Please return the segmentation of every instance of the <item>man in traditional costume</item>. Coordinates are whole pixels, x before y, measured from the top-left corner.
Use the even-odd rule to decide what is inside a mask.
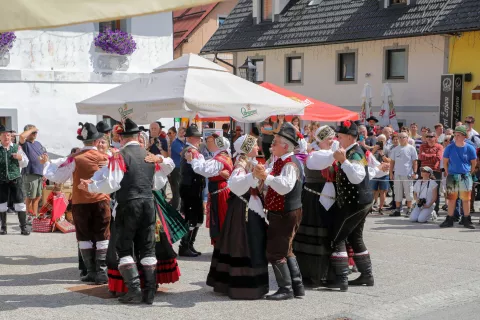
[[[250,300],[263,298],[269,292],[268,263],[266,256],[266,243],[267,223],[261,199],[261,194],[257,187],[258,181],[252,175],[253,168],[257,163],[255,159],[258,154],[257,138],[249,135],[244,135],[237,139],[234,144],[238,154],[236,158],[235,169],[228,181],[228,186],[233,194],[228,201],[228,209],[223,227],[216,243],[207,280],[207,285],[212,286],[215,292],[226,294],[232,299],[244,299]]]
[[[181,210],[185,218],[189,225],[189,231],[181,240],[179,248],[179,255],[187,257],[198,257],[201,253],[194,249],[194,245],[198,231],[204,220],[202,193],[205,186],[205,178],[201,175],[194,172],[191,164],[189,164],[185,158],[185,153],[191,153],[193,158],[203,157],[198,150],[201,140],[202,135],[199,131],[196,125],[193,124],[187,128],[185,136],[186,138],[186,145],[181,153],[180,172],[181,179],[180,184]]]
[[[174,167],[172,159],[165,159],[160,155],[147,156],[146,150],[139,145],[138,136],[141,131],[132,120],[126,118],[124,129],[120,134],[122,149],[110,159],[108,167],[98,171],[92,179],[81,180],[80,188],[94,194],[116,192],[118,204],[116,211],[117,251],[119,258],[119,264],[118,268],[128,289],[128,293],[118,299],[122,303],[138,303],[143,302],[152,305],[157,289],[156,277],[157,273],[157,261],[155,253],[155,239],[156,217],[152,192],[155,172],[159,170],[164,170],[166,174],[162,177],[164,182],[160,184],[162,188],[167,180],[166,176]],[[144,277],[144,290],[142,294],[138,269],[133,257],[133,248],[138,254]],[[166,165],[157,165],[165,161]]]
[[[230,145],[227,139],[214,134],[206,138],[206,142],[208,150],[213,153],[213,158],[206,161],[201,154],[194,158],[193,154],[189,152],[185,153],[185,157],[195,173],[199,174],[208,179],[208,187],[209,195],[207,209],[209,208],[208,225],[210,232],[211,243],[214,245],[220,234],[225,218],[227,210],[227,201],[229,197],[230,191],[227,184],[227,180],[233,170],[233,164],[228,152]]]
[[[22,185],[21,169],[27,167],[29,161],[26,155],[18,144],[12,143],[12,130],[8,130],[2,125],[0,125],[0,140],[1,144],[0,149],[0,216],[1,224],[0,235],[7,235],[7,216],[9,196],[13,202],[14,209],[17,213],[22,235],[30,235],[27,225],[26,208]]]
[[[320,150],[310,153],[306,159],[305,172],[305,182],[302,197],[303,216],[302,221],[293,243],[293,249],[299,264],[304,283],[314,286],[320,285],[327,279],[331,249],[331,244],[329,233],[333,217],[337,214],[337,208],[335,205],[335,180],[336,168],[334,164],[333,153],[331,150],[336,132],[328,126],[322,126],[314,133],[318,146]]]
[[[266,169],[260,164],[255,167],[254,175],[257,179],[262,180],[268,189],[265,199],[265,207],[268,211],[269,228],[267,234],[267,259],[272,265],[279,288],[277,292],[266,298],[270,300],[285,300],[304,296],[305,292],[301,274],[297,261],[293,253],[292,243],[302,219],[302,205],[301,200],[302,186],[304,174],[300,163],[293,153],[294,149],[298,144],[298,139],[295,127],[289,123],[284,123],[272,142],[272,154],[278,158],[270,168]]]
[[[343,121],[337,131],[341,148],[333,154],[339,168],[336,175],[337,191],[336,199],[338,207],[337,214],[334,218],[331,235],[333,250],[331,262],[335,276],[335,280],[327,286],[333,289],[348,290],[348,285],[362,285],[373,286],[374,282],[372,272],[372,267],[369,253],[363,241],[363,231],[365,220],[371,208],[373,200],[373,194],[369,184],[370,179],[369,174],[368,162],[362,149],[356,142],[358,134],[357,125],[351,121]],[[348,278],[349,270],[346,244],[347,239],[354,252],[354,260],[358,269],[361,273],[359,278],[349,283]]]
[[[92,194],[78,188],[81,179],[88,179],[97,171],[108,163],[108,155],[97,150],[98,145],[103,137],[103,133],[98,132],[95,125],[89,123],[81,124],[77,132],[77,139],[83,142],[84,146],[80,151],[66,158],[53,160],[47,163],[44,169],[44,174],[47,179],[55,183],[64,183],[73,176],[72,212],[76,229],[76,234],[83,261],[87,269],[87,275],[80,279],[85,282],[94,282],[98,284],[104,284],[108,282],[106,259],[107,251],[110,235],[110,221],[111,217],[110,198],[108,194]]]

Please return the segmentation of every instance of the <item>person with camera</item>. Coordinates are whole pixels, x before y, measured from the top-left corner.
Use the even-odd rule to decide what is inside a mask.
[[[429,131],[426,135],[426,142],[421,145],[419,149],[419,159],[421,162],[421,166],[431,168],[431,169],[436,180],[439,184],[442,179],[442,171],[440,167],[440,163],[442,162],[444,149],[442,145],[437,142],[435,133]],[[435,210],[438,215],[440,201],[440,197],[437,197],[435,204]]]
[[[436,211],[434,209],[434,205],[438,197],[438,184],[435,180],[434,172],[429,166],[425,166],[420,169],[422,179],[417,181],[414,186],[414,198],[416,205],[412,212],[410,216],[410,221],[424,223],[431,219],[435,221],[437,217]]]

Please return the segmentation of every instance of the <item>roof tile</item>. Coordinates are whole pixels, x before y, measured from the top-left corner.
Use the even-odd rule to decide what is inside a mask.
[[[280,17],[279,22],[254,24],[252,16],[252,0],[239,0],[236,6],[224,23],[211,38],[202,50],[204,52],[230,51],[254,48],[271,48],[316,43],[321,44],[415,36],[463,31],[480,29],[480,0],[418,0],[414,6],[397,6],[384,9],[380,8],[378,0],[346,0],[324,1],[312,7],[307,4],[312,0],[292,0],[291,7]]]

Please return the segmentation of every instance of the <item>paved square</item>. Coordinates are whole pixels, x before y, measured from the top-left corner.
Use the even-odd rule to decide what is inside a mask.
[[[365,229],[366,244],[371,252],[374,266],[375,286],[370,288],[351,288],[345,293],[333,292],[322,290],[309,290],[305,298],[282,302],[262,301],[237,301],[215,294],[205,283],[209,267],[212,249],[209,243],[208,230],[202,228],[198,242],[200,250],[205,253],[199,258],[179,258],[182,275],[179,283],[162,286],[162,292],[158,292],[153,306],[142,305],[138,306],[121,305],[114,299],[98,298],[100,288],[85,288],[78,280],[76,241],[74,234],[47,234],[33,233],[27,237],[19,235],[16,216],[9,214],[9,234],[0,238],[0,319],[113,319],[195,319],[332,319],[345,318],[365,320],[410,319],[478,319],[480,295],[480,228],[476,214],[474,220],[478,230],[468,230],[458,226],[448,229],[440,229],[437,224],[444,219],[444,212],[437,223],[417,224],[411,223],[404,217],[395,218],[372,215],[368,217]],[[277,288],[271,271],[271,291]]]

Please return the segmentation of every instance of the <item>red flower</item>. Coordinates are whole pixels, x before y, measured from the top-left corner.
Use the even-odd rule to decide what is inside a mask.
[[[343,125],[345,126],[343,127],[350,128],[351,124],[351,123],[348,119],[347,121],[344,121]]]
[[[304,136],[300,133],[302,132],[298,132],[297,130],[297,137],[300,139],[304,139]]]
[[[77,135],[81,135],[82,129],[83,128],[78,128],[77,133]]]

